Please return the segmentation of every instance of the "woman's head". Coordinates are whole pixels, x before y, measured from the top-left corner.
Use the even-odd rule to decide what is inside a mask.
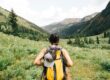
[[[59,42],[59,36],[56,34],[51,34],[49,38],[49,42],[52,44],[58,44]]]

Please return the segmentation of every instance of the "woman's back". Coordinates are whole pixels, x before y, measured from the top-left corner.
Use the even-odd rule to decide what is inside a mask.
[[[67,50],[63,48],[58,45],[59,41],[59,37],[57,35],[53,34],[49,37],[49,40],[51,44],[52,45],[47,48],[42,49],[36,58],[34,62],[34,64],[39,65],[37,66],[41,66],[41,64],[44,68],[43,73],[42,77],[43,75],[44,80],[46,79],[47,80],[57,80],[55,79],[60,80],[67,80],[66,77],[66,67],[70,67],[74,64],[73,63],[67,51],[65,51]],[[66,65],[65,63],[66,61]]]

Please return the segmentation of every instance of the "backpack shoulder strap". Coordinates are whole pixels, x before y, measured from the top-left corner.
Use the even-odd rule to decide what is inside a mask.
[[[41,76],[41,80],[47,80],[46,74],[47,70],[47,67],[43,66],[43,71]]]
[[[49,46],[46,50],[46,51],[43,57],[44,60],[44,57],[46,54],[47,53],[49,52],[50,48]]]
[[[62,50],[64,48],[59,49],[61,50],[61,54],[62,59],[63,69],[64,76],[63,80],[66,80],[66,64],[65,59],[63,55],[63,51]]]

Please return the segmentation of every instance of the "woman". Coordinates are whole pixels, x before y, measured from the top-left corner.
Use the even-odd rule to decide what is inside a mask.
[[[34,62],[35,65],[40,66],[44,66],[44,70],[45,74],[43,75],[47,78],[45,79],[44,77],[44,80],[57,80],[55,79],[60,80],[67,80],[67,76],[65,79],[64,77],[66,76],[62,74],[61,76],[62,70],[64,73],[64,69],[62,69],[62,66],[64,68],[63,64],[64,66],[64,63],[63,62],[66,62],[66,67],[70,67],[74,64],[73,63],[68,53],[65,49],[60,47],[59,44],[59,36],[56,34],[51,34],[49,38],[49,42],[52,44],[48,47],[50,48],[43,48],[40,52],[36,58]],[[55,56],[54,58],[53,55],[50,54],[53,54],[53,53],[52,53],[48,53],[53,51],[47,51],[49,50],[50,50],[50,49],[55,51],[52,52],[54,52],[54,57]],[[48,71],[46,70],[48,72],[45,72],[45,67],[47,69],[48,67]],[[49,60],[52,62],[47,62],[50,61],[46,59],[48,58],[52,58]],[[54,65],[56,65],[55,67],[56,69],[55,68],[55,73],[54,71]],[[60,54],[59,58],[57,55],[57,54]],[[64,57],[63,60],[61,56],[61,55]],[[55,50],[61,50],[56,52]],[[63,61],[64,59],[65,61],[64,60],[61,64],[62,59]],[[54,73],[50,73],[53,72],[51,70],[53,70]],[[49,71],[49,75],[48,77],[48,73]],[[60,77],[63,76],[63,78]],[[51,78],[54,77],[54,79]],[[55,78],[56,77],[58,78]]]

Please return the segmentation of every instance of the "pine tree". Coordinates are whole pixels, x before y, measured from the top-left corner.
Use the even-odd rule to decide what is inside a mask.
[[[107,32],[104,32],[104,38],[108,37],[107,36]]]
[[[88,43],[88,38],[86,37],[84,37],[84,43],[88,44],[89,42]]]
[[[109,37],[108,44],[110,44],[110,34]]]
[[[72,40],[70,38],[67,42],[67,44],[72,44]]]
[[[75,38],[75,43],[74,41],[75,44],[80,45],[81,41],[79,36],[78,34]]]
[[[101,44],[100,43],[98,35],[96,38],[97,42],[97,44]]]
[[[8,24],[12,27],[12,31],[14,34],[17,30],[18,25],[17,24],[17,18],[16,14],[15,14],[13,9],[12,9],[8,17]]]
[[[94,44],[94,40],[91,38],[89,38],[89,44]]]

